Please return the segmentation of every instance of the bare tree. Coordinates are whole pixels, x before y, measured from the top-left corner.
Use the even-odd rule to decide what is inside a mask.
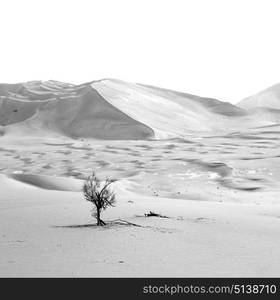
[[[109,185],[117,180],[107,178],[103,185],[100,180],[93,171],[93,174],[86,179],[83,186],[83,193],[86,200],[94,204],[92,211],[92,216],[97,219],[97,225],[100,226],[107,225],[100,217],[102,210],[104,210],[109,206],[114,206],[115,202],[115,192],[110,189]]]

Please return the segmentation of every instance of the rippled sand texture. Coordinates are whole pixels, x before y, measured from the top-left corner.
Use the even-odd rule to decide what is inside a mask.
[[[279,178],[280,172],[278,164],[280,155],[279,148],[280,128],[276,126],[251,131],[247,133],[237,133],[220,136],[191,136],[187,139],[174,139],[159,141],[70,141],[64,143],[59,140],[48,141],[39,138],[28,140],[11,140],[10,145],[6,147],[6,139],[2,139],[0,151],[1,172],[7,174],[18,172],[22,173],[69,177],[82,179],[94,169],[102,177],[110,176],[138,184],[133,186],[133,190],[145,195],[151,195],[172,198],[193,199],[209,201],[233,201],[278,202],[280,182]]]

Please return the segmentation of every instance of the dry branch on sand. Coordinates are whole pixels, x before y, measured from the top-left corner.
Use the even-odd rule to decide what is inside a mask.
[[[156,217],[165,218],[169,218],[166,216],[164,216],[154,212],[151,211],[148,213],[143,214],[146,216],[144,217]]]

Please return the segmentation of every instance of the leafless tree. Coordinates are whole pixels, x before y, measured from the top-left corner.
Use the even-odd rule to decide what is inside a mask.
[[[102,210],[105,210],[109,206],[114,206],[115,202],[115,194],[113,190],[109,187],[115,180],[107,178],[103,184],[102,184],[101,180],[95,175],[94,171],[85,181],[83,187],[83,194],[85,199],[93,204],[94,206],[92,210],[92,216],[97,219],[97,225],[100,226],[107,225],[100,217]]]

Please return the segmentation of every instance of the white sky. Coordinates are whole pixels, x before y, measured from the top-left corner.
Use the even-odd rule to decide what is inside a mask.
[[[280,81],[280,15],[280,0],[127,0],[0,0],[0,82],[18,82],[32,80],[44,80],[53,79],[73,83],[79,83],[108,77],[122,79],[127,81],[145,83],[215,98],[234,103],[244,98]]]

